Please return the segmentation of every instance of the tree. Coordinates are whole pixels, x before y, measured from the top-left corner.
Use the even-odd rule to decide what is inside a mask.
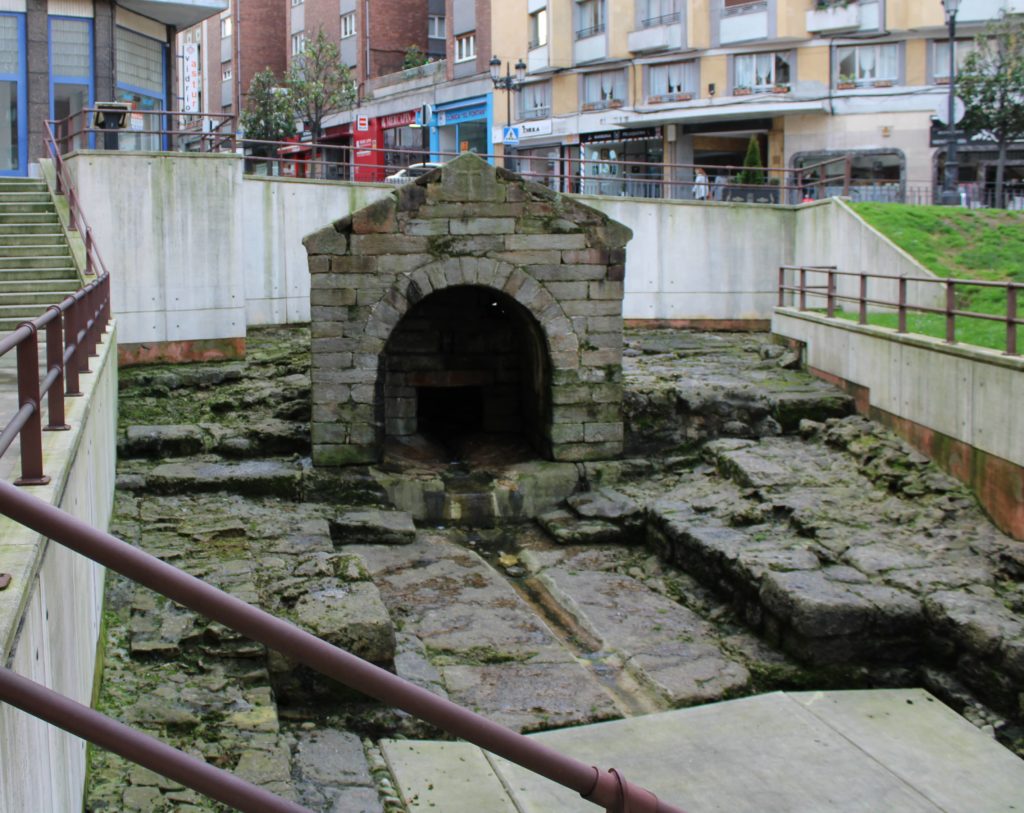
[[[976,48],[967,58],[956,79],[956,92],[965,104],[965,114],[961,124],[967,135],[988,137],[998,145],[995,205],[1000,208],[1004,206],[1004,191],[1005,169],[1009,145],[1024,136],[1024,19],[1008,16],[1004,13],[999,20],[989,24],[976,40]]]
[[[322,123],[326,117],[354,106],[357,100],[357,89],[348,67],[341,62],[338,46],[328,39],[321,27],[311,40],[307,41],[304,50],[293,58],[287,73],[286,81],[295,114],[309,127],[314,142],[320,140]]]
[[[261,141],[280,141],[295,134],[295,117],[292,102],[286,88],[280,87],[272,70],[268,68],[255,74],[250,84],[246,100],[246,108],[240,118],[240,124],[246,138]]]
[[[407,70],[420,67],[429,63],[429,58],[417,45],[412,44],[405,51],[403,62],[403,70]]]
[[[747,185],[764,185],[765,177],[759,139],[755,136],[750,136],[743,164],[744,168],[737,176],[736,180],[738,184]]]

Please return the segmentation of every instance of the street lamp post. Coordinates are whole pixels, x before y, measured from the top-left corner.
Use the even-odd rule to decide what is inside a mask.
[[[503,89],[506,93],[506,125],[511,127],[511,99],[512,93],[521,91],[525,81],[526,65],[520,57],[515,66],[515,74],[511,74],[511,66],[506,61],[506,71],[504,76],[501,75],[501,61],[495,54],[489,62],[491,79],[495,89]],[[508,166],[507,156],[503,155],[503,165]]]
[[[949,84],[946,156],[942,205],[960,206],[961,200],[958,186],[959,178],[959,165],[957,153],[958,142],[957,123],[955,119],[956,77],[957,70],[955,41],[956,25],[956,16],[961,0],[942,0],[947,19],[949,35]]]

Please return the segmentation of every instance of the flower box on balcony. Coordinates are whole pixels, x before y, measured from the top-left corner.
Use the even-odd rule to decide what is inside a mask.
[[[839,4],[831,4],[808,11],[806,15],[806,26],[809,33],[834,33],[842,31],[855,30],[861,27],[861,9],[859,3],[854,2]]]
[[[786,94],[790,92],[790,85],[783,85],[775,85],[770,92],[777,94]]]
[[[885,88],[892,87],[894,83],[892,80],[877,80],[872,83],[872,87],[881,88]]]
[[[855,81],[840,80],[836,86],[837,90],[850,90],[854,89],[858,86]]]
[[[622,100],[616,100],[618,99],[609,101],[607,106],[610,108],[619,108],[623,107],[624,103]]]
[[[752,89],[748,87],[740,87],[734,89],[732,95],[737,96],[747,96],[752,94]]]
[[[656,95],[648,97],[648,103],[655,104],[662,103],[691,101],[693,98],[693,93],[679,93]]]

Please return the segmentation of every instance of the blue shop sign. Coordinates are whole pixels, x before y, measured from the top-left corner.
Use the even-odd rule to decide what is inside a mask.
[[[453,109],[454,110],[441,110],[437,112],[437,126],[444,126],[462,122],[487,118],[487,108],[486,103],[470,107]]]

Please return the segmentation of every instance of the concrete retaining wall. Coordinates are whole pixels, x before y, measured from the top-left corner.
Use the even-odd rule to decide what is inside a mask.
[[[114,308],[121,322],[122,354],[136,360],[233,354],[243,351],[246,325],[308,322],[310,281],[301,237],[392,193],[392,186],[242,176],[243,161],[235,155],[81,153],[68,158],[99,247],[110,268],[120,269],[113,282]],[[581,200],[629,227],[635,234],[627,249],[624,310],[626,320],[660,320],[670,324],[722,325],[768,323],[775,303],[778,267],[783,264],[836,265],[842,270],[921,275],[928,272],[835,200],[801,207],[580,196]]]
[[[1007,357],[994,350],[944,344],[941,340],[917,335],[899,335],[887,329],[846,323],[788,309],[777,309],[772,320],[775,334],[804,343],[809,368],[857,395],[859,410],[890,426],[955,477],[970,485],[995,522],[1006,532],[1024,539],[1024,409],[1024,359]]]
[[[12,584],[0,594],[0,651],[5,666],[82,704],[91,704],[103,605],[104,568],[0,516],[0,571],[13,574]],[[49,486],[29,488],[29,492],[99,529],[109,528],[115,477],[117,394],[116,333],[112,325],[92,362],[93,373],[81,375],[82,398],[67,399],[67,419],[72,431],[44,433],[44,471],[53,478]],[[50,813],[76,813],[82,809],[86,764],[84,742],[6,705],[0,705],[0,811],[46,811]]]

